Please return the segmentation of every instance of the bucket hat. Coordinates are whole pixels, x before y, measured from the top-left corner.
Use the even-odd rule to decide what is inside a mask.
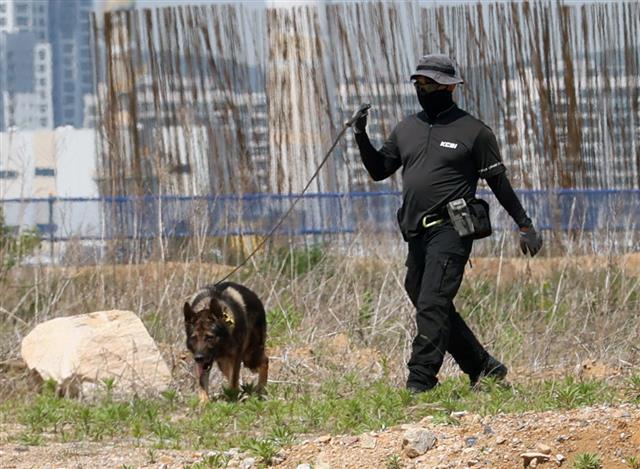
[[[431,79],[438,83],[445,85],[458,84],[464,83],[464,81],[460,76],[458,68],[453,60],[448,56],[441,54],[429,54],[421,57],[418,61],[415,72],[411,76],[412,80],[419,76],[423,76]]]

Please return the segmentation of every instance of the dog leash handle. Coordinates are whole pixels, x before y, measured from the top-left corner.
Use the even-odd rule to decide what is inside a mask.
[[[345,122],[345,126],[350,127],[359,119],[364,116],[368,115],[368,111],[372,106],[368,103],[364,103],[359,107],[350,119]]]

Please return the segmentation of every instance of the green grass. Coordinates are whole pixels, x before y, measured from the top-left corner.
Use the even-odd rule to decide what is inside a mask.
[[[573,469],[602,469],[602,465],[601,460],[599,456],[593,453],[579,453],[574,460]]]
[[[640,457],[635,457],[631,456],[626,459],[627,466],[631,469],[640,469]]]
[[[403,467],[402,462],[402,460],[400,456],[396,454],[389,456],[386,461],[386,469],[400,469]]]
[[[169,391],[157,399],[114,400],[108,389],[98,401],[91,403],[57,397],[52,385],[45,385],[42,393],[27,402],[7,401],[0,406],[5,421],[21,424],[23,429],[15,436],[15,440],[28,445],[38,445],[51,440],[64,442],[83,440],[98,441],[115,438],[131,438],[138,444],[149,447],[148,460],[155,459],[154,448],[183,448],[223,450],[238,447],[251,454],[262,464],[269,464],[281,447],[293,444],[297,437],[312,434],[354,434],[386,428],[407,421],[415,421],[431,414],[437,423],[458,424],[451,412],[463,410],[484,415],[573,408],[586,405],[622,402],[628,394],[627,385],[615,389],[603,381],[578,382],[568,378],[562,381],[533,383],[508,387],[486,380],[483,392],[471,391],[465,379],[446,379],[433,391],[414,397],[386,381],[364,382],[353,374],[323,383],[316,391],[289,385],[270,385],[267,398],[251,395],[239,402],[218,399],[201,408],[195,396]],[[218,456],[209,462],[210,467],[219,467],[224,463],[223,456]],[[395,463],[391,458],[387,466],[394,467]]]
[[[273,308],[266,311],[267,319],[267,323],[269,326],[269,332],[267,340],[267,346],[271,347],[284,344],[290,344],[295,341],[295,332],[298,328],[302,320],[303,314],[290,305],[283,308]]]

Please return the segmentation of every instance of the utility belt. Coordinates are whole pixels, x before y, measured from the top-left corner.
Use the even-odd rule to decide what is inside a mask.
[[[449,215],[445,212],[437,214],[427,214],[422,217],[420,223],[420,228],[425,230],[430,228],[441,224],[448,220],[449,220]]]
[[[422,229],[428,229],[440,225],[449,220],[461,238],[481,239],[490,235],[492,231],[489,214],[489,206],[487,202],[481,199],[474,198],[467,200],[460,198],[447,203],[446,208],[437,213],[429,214],[425,215],[421,218],[420,225]]]

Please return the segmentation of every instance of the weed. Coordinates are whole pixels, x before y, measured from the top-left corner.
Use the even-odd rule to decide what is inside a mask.
[[[261,439],[255,440],[251,439],[246,441],[242,447],[246,451],[257,457],[262,464],[271,464],[272,459],[277,455],[279,449],[273,441],[268,439]]]
[[[630,399],[635,402],[640,402],[640,374],[635,374],[628,379],[628,390],[627,394]]]
[[[105,388],[107,395],[109,395],[113,392],[116,382],[115,378],[111,377],[102,380],[102,382]]]
[[[393,454],[388,457],[386,461],[386,469],[400,469],[403,467],[401,457],[396,454]]]
[[[161,392],[162,397],[172,406],[174,405],[177,400],[178,396],[177,390],[173,389],[167,389],[167,390]]]
[[[272,250],[269,257],[269,262],[270,266],[274,267],[293,276],[300,276],[311,272],[325,257],[325,249],[321,246],[318,245],[301,249],[293,248],[286,246]]]
[[[640,469],[640,457],[634,457],[632,456],[627,458],[626,462],[630,469]]]
[[[203,461],[201,462],[196,462],[192,464],[188,464],[183,467],[183,469],[205,469],[214,468],[217,466],[212,466]],[[224,466],[219,466],[222,467],[226,467],[226,465]]]
[[[147,462],[150,464],[155,464],[156,460],[156,452],[154,448],[148,448],[147,451]]]
[[[290,341],[301,322],[303,316],[301,312],[291,305],[287,305],[282,308],[274,308],[267,310],[267,323],[269,328],[268,341],[268,345],[273,346]]]
[[[215,453],[217,454],[212,454],[204,456],[202,463],[204,465],[208,468],[225,468],[229,465],[230,457],[222,453]]]
[[[287,427],[283,425],[281,426],[279,425],[274,427],[270,437],[277,445],[282,446],[288,446],[292,445],[295,440],[295,434]]]
[[[576,457],[573,465],[574,469],[602,469],[602,465],[601,460],[599,456],[593,453],[579,453]]]
[[[29,446],[38,446],[42,444],[43,440],[42,435],[35,433],[23,432],[25,433],[20,434],[19,439],[21,442]]]
[[[206,466],[201,462],[196,462],[196,463],[184,465],[183,469],[206,469]]]
[[[606,401],[607,396],[598,395],[607,388],[602,386],[602,382],[594,381],[576,382],[572,378],[568,378],[563,382],[559,383],[558,387],[554,391],[553,395],[560,408],[573,408],[582,405],[592,405],[597,399]]]
[[[357,332],[361,340],[366,340],[365,331],[369,326],[374,315],[375,306],[373,293],[369,290],[365,290],[362,296],[360,306],[358,311],[357,320],[358,327]]]

